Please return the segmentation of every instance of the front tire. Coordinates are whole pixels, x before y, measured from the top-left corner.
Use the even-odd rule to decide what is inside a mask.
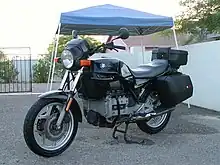
[[[160,122],[158,120],[158,123],[154,125],[149,123],[151,122],[150,121],[152,120],[155,118],[153,118],[146,122],[147,121],[139,121],[136,123],[140,130],[148,134],[156,134],[160,132],[165,128],[169,121],[170,120],[171,112],[169,112],[165,114],[163,119],[163,117],[162,117],[163,115],[159,116],[162,118]]]
[[[35,120],[43,108],[48,105],[54,103],[59,103],[63,105],[65,104],[61,100],[55,99],[51,99],[41,98],[30,108],[25,118],[23,128],[23,133],[25,141],[30,150],[36,154],[40,156],[47,157],[51,157],[59,155],[65,151],[71,144],[75,137],[78,129],[78,122],[76,118],[71,111],[70,109],[68,113],[68,116],[70,116],[71,128],[69,132],[68,131],[69,135],[66,139],[63,144],[58,147],[54,149],[47,149],[39,145],[39,142],[37,142],[35,137],[34,130],[36,123],[35,125]],[[54,119],[50,119],[50,125],[53,121],[54,123]]]

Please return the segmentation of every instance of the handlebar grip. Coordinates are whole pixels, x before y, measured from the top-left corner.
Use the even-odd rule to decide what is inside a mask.
[[[114,45],[114,48],[119,49],[126,50],[126,47],[122,46],[120,46]]]

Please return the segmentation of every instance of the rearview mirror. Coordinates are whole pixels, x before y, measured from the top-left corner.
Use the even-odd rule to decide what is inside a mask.
[[[73,29],[72,34],[73,39],[77,39],[78,37],[78,33],[75,29],[74,31]]]
[[[119,36],[117,38],[125,39],[129,38],[129,32],[127,28],[120,28],[119,32]]]

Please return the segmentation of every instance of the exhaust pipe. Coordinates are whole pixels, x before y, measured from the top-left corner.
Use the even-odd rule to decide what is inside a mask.
[[[133,116],[131,120],[134,121],[148,120],[154,117],[160,116],[164,114],[172,111],[176,109],[173,107],[174,108],[170,108],[165,110],[161,112],[155,113],[156,112],[152,113],[149,113],[135,114],[134,118]]]
[[[174,107],[167,109],[161,112],[153,114],[152,116],[154,117],[159,116],[164,114],[175,110],[175,107]]]

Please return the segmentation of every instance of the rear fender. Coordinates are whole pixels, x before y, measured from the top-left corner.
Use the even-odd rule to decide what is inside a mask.
[[[39,96],[38,97],[42,99],[43,98],[58,99],[64,101],[66,101],[68,98],[68,94],[65,92],[61,90],[52,90],[54,91],[49,91],[44,93]],[[72,105],[71,103],[70,109],[73,114],[74,115],[75,115],[77,120],[80,122],[82,122],[82,113],[79,105],[75,98],[73,98]]]
[[[149,81],[147,85],[145,86],[145,90],[144,91],[140,97],[140,102],[142,103],[146,103],[147,99],[150,94],[154,89],[153,86],[154,88],[153,83],[152,81]]]

